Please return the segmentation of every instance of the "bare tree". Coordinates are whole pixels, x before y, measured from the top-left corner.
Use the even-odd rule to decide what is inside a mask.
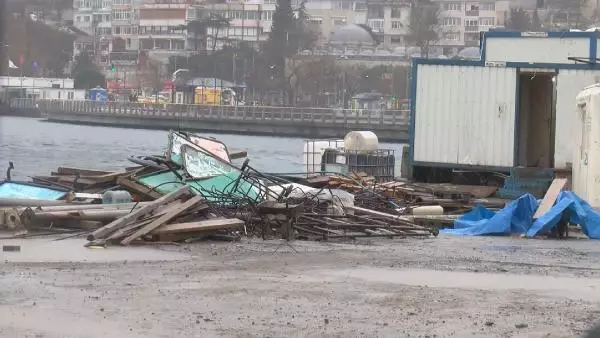
[[[409,27],[409,33],[407,37],[408,42],[417,46],[420,50],[423,57],[428,57],[431,47],[440,39],[439,20],[439,5],[429,0],[412,0]]]
[[[585,26],[589,24],[588,20],[593,18],[594,14],[590,15],[589,18],[584,14],[586,7],[589,3],[590,0],[547,0],[546,4],[554,14],[555,17],[559,17],[569,28],[580,28],[578,29],[586,28]]]

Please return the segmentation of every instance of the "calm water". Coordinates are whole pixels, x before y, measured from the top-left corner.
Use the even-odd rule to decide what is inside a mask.
[[[146,130],[74,125],[50,123],[35,119],[11,117],[0,117],[0,180],[5,177],[5,169],[10,161],[14,161],[13,179],[25,179],[29,176],[38,175],[47,175],[58,166],[65,166],[104,170],[117,170],[133,165],[127,158],[132,155],[155,155],[164,153],[167,146],[167,131]],[[251,166],[267,172],[296,172],[303,171],[302,163],[303,139],[260,136],[200,134],[206,136],[213,136],[226,143],[230,150],[247,150]],[[397,162],[399,162],[402,144],[380,144],[382,148],[396,149]]]

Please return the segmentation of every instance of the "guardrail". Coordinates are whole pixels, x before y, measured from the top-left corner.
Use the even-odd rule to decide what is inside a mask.
[[[9,101],[9,107],[15,109],[32,109],[36,108],[36,101],[35,99],[27,98],[11,98]]]
[[[324,108],[280,107],[258,106],[220,106],[176,104],[153,104],[122,102],[110,102],[104,103],[92,101],[41,100],[37,102],[41,111],[52,114],[51,112],[81,114],[98,114],[116,116],[133,116],[146,118],[179,119],[189,119],[200,120],[205,119],[229,121],[265,122],[274,121],[300,123],[312,123],[362,125],[369,126],[382,125],[386,127],[399,126],[407,126],[409,121],[409,110],[367,110]]]

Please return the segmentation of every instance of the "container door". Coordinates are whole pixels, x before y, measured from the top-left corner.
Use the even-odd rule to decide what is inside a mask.
[[[596,83],[600,76],[600,71],[584,70],[566,70],[560,69],[556,79],[556,115],[554,164],[556,168],[562,169],[569,168],[573,162],[573,154],[576,154],[579,146],[573,137],[573,133],[581,132],[575,128],[575,120],[577,119],[576,96],[585,88]]]

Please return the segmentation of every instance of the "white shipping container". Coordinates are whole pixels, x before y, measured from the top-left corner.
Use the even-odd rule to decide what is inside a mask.
[[[509,167],[513,166],[514,158],[516,84],[517,86],[517,71],[513,68],[472,66],[432,65],[425,64],[418,66],[415,113],[414,150],[414,161],[419,162],[467,165]]]
[[[600,85],[594,85],[586,89],[579,94],[576,99],[578,113],[574,115],[576,132],[574,138],[577,145],[574,158],[572,176],[572,187],[574,192],[580,197],[585,200],[594,208],[600,208]]]

